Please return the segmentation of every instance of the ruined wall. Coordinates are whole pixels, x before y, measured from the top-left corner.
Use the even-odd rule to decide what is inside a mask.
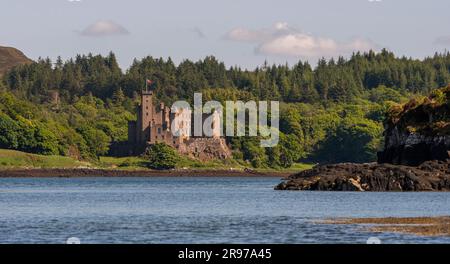
[[[227,146],[224,138],[192,138],[188,140],[179,146],[178,151],[182,154],[187,155],[193,158],[206,161],[206,160],[219,159],[227,159],[232,157],[231,151]]]

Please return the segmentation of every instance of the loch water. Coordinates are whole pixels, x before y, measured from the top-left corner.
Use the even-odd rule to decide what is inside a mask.
[[[450,215],[450,193],[378,193],[274,191],[273,187],[280,182],[280,178],[190,177],[180,178],[168,177],[130,178],[124,177],[110,178],[93,177],[89,178],[0,178],[0,243],[65,243],[69,237],[78,237],[82,243],[365,243],[369,237],[377,236],[383,243],[450,243],[450,237],[427,237],[390,233],[370,233],[360,226],[323,224],[320,220],[344,217],[392,217],[443,216]]]

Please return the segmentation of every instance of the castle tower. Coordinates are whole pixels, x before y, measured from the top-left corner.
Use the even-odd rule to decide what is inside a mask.
[[[141,102],[138,115],[138,127],[137,131],[138,135],[137,137],[139,142],[143,143],[149,141],[148,136],[150,132],[150,123],[152,122],[154,113],[153,112],[153,91],[149,90],[144,90],[146,91],[142,91]]]

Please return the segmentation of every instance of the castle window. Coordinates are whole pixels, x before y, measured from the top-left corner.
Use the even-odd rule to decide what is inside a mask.
[[[147,117],[149,114],[147,111],[146,113]]]
[[[161,128],[158,128],[158,134],[161,134]]]

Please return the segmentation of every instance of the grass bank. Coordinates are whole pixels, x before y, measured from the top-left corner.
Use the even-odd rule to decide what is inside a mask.
[[[70,157],[58,156],[48,156],[32,154],[18,151],[10,150],[0,149],[0,169],[55,169],[53,168],[64,169],[89,168],[94,169],[119,170],[124,170],[131,171],[148,170],[148,162],[144,159],[140,157],[125,157],[121,158],[111,157],[102,157],[97,161],[79,161]],[[275,172],[279,172],[292,173],[311,168],[314,165],[306,164],[295,164],[291,168],[285,169],[260,168],[252,169],[248,164],[234,160],[214,161],[205,162],[184,157],[181,157],[177,164],[176,170],[232,170],[241,171],[248,169],[266,173]]]
[[[88,162],[79,161],[69,157],[59,156],[49,156],[32,154],[18,151],[10,150],[0,149],[0,169],[28,168],[85,168],[93,166]]]

